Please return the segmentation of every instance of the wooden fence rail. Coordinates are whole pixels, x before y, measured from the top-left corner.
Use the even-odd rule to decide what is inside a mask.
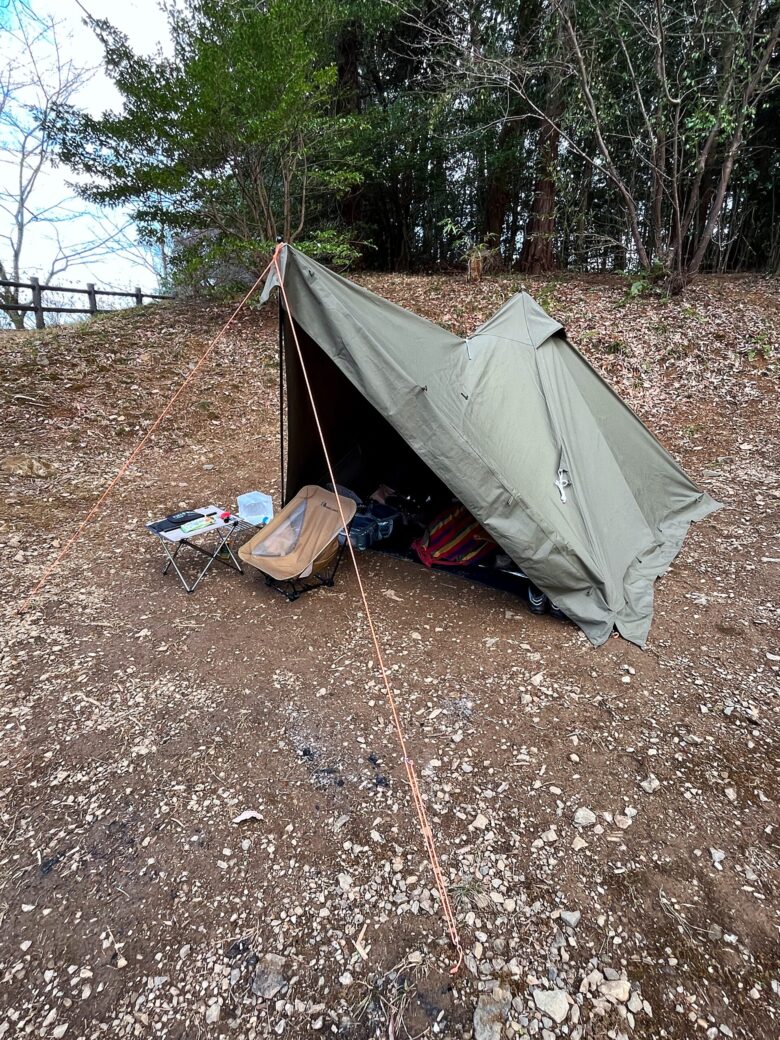
[[[42,285],[37,278],[31,277],[29,282],[23,282],[0,279],[0,289],[26,289],[31,291],[31,302],[26,304],[0,300],[0,310],[8,312],[35,312],[36,328],[41,329],[45,328],[44,314],[50,313],[86,314],[93,315],[110,311],[98,308],[98,296],[132,298],[137,306],[142,306],[145,299],[154,300],[172,299],[172,295],[152,294],[144,292],[139,287],[132,291],[119,291],[96,289],[94,283],[88,283],[86,288],[69,287],[53,285]],[[43,295],[45,293],[62,293],[86,295],[88,299],[88,307],[82,308],[59,306],[43,306]]]

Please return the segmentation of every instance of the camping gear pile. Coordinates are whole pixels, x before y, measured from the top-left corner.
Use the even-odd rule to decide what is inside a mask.
[[[449,495],[443,510],[431,496],[423,503],[416,502],[411,495],[401,495],[384,484],[365,502],[352,490],[338,484],[338,492],[356,503],[356,512],[349,527],[349,538],[355,550],[362,551],[371,548],[404,558],[417,560],[429,568],[444,567],[462,577],[527,596],[529,608],[535,614],[550,613],[561,620],[565,615],[500,548],[492,538],[461,504]]]

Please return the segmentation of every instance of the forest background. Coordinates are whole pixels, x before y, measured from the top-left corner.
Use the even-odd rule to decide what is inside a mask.
[[[78,192],[89,204],[130,207],[145,240],[161,252],[168,284],[202,288],[244,281],[280,237],[341,268],[353,265],[389,270],[422,270],[465,263],[537,274],[560,270],[637,272],[631,291],[680,292],[700,271],[776,271],[780,265],[778,51],[780,4],[763,0],[532,0],[521,5],[493,0],[427,0],[413,4],[368,0],[187,0],[168,9],[172,48],[152,56],[138,54],[108,20],[89,20],[104,49],[106,69],[124,99],[122,109],[94,116],[65,101],[52,104],[45,123],[58,157],[78,178]]]

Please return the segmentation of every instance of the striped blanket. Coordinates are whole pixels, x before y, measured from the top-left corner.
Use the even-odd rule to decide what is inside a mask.
[[[466,566],[476,563],[496,549],[496,544],[490,536],[461,504],[453,503],[430,523],[421,537],[412,543],[412,548],[417,554],[422,563],[429,567],[434,565],[447,566]]]

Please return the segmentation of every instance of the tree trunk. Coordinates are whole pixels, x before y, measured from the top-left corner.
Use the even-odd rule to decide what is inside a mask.
[[[512,186],[513,174],[516,164],[514,148],[521,125],[517,120],[510,119],[504,123],[498,136],[494,158],[487,161],[487,172],[485,185],[483,219],[483,238],[490,246],[500,246],[505,222],[510,210],[512,199]]]
[[[337,93],[335,106],[337,115],[357,115],[361,108],[359,66],[363,35],[363,25],[358,21],[351,21],[344,26],[336,42]],[[352,185],[337,204],[340,216],[344,223],[351,229],[360,222],[362,214],[363,191],[361,185]]]
[[[411,268],[414,246],[413,231],[410,218],[414,194],[414,183],[411,171],[405,170],[399,176],[396,203],[397,214],[396,223],[397,247],[392,269],[405,271]]]
[[[527,274],[534,275],[551,272],[556,266],[554,245],[555,227],[556,189],[555,172],[558,160],[559,134],[554,127],[546,123],[540,131],[539,165],[531,212],[526,228],[519,264],[520,270]]]
[[[505,220],[508,212],[511,194],[504,175],[490,175],[486,184],[486,191],[484,221],[484,241],[488,242],[491,246],[498,245],[501,241]]]
[[[555,241],[556,224],[555,215],[557,195],[556,173],[558,166],[560,138],[559,122],[564,110],[561,79],[556,62],[566,50],[562,20],[557,21],[553,58],[547,73],[545,108],[545,120],[540,129],[536,178],[530,215],[525,231],[519,266],[522,272],[532,275],[548,273],[556,268]]]
[[[0,287],[0,310],[3,304],[17,306],[19,303],[19,288],[9,287]],[[5,312],[15,330],[22,330],[25,326],[25,311],[9,310]],[[1,260],[0,262],[0,279],[7,280],[19,280],[19,273],[18,262],[15,263],[14,267],[9,276]]]
[[[19,331],[25,328],[25,312],[13,310],[9,310],[5,312],[15,330]],[[18,305],[18,290],[8,290],[3,294],[2,303],[13,305]],[[0,302],[0,310],[3,306]]]
[[[511,268],[514,262],[515,253],[517,238],[519,231],[519,200],[516,192],[511,202],[511,216],[507,239],[504,251],[504,259],[507,267]]]

